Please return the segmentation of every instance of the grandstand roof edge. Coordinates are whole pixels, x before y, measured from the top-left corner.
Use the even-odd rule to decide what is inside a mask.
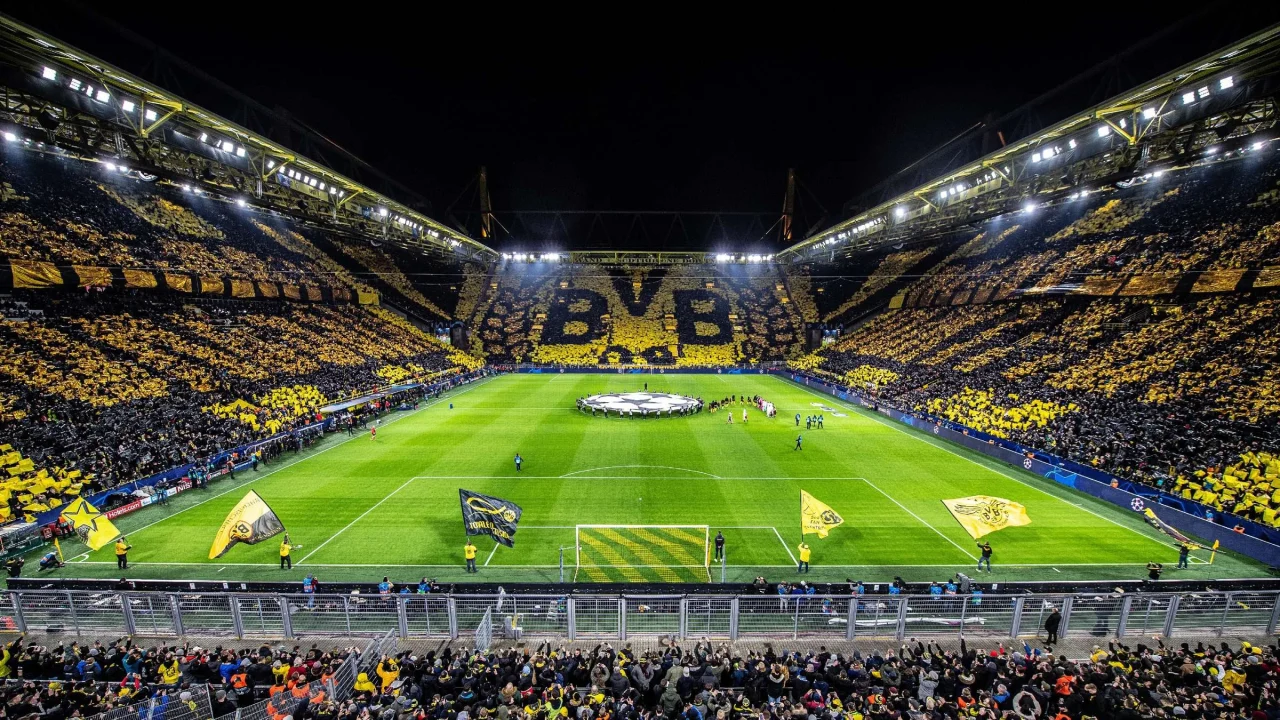
[[[1167,97],[1180,88],[1240,64],[1256,55],[1259,51],[1280,46],[1280,24],[1275,24],[1247,37],[1200,57],[1154,79],[1141,84],[990,153],[974,161],[835,224],[819,230],[777,253],[779,261],[785,263],[802,261],[801,253],[842,233],[852,235],[857,229],[866,227],[870,233],[889,227],[895,209],[909,202],[935,207],[929,198],[932,192],[965,177],[988,171],[1012,181],[1000,168],[1016,157],[1030,153],[1047,141],[1059,138],[1097,121],[1116,127],[1107,117],[1122,112],[1135,112],[1144,104],[1161,97]]]
[[[27,50],[56,65],[77,70],[105,85],[112,86],[136,95],[142,100],[165,110],[148,129],[154,129],[174,117],[180,117],[188,123],[234,137],[241,145],[261,152],[263,164],[269,156],[275,164],[272,168],[282,172],[286,165],[297,167],[344,189],[352,198],[360,196],[422,226],[437,233],[436,242],[449,249],[452,241],[469,248],[484,260],[492,261],[499,256],[495,250],[463,233],[412,208],[396,199],[354,180],[215,113],[163,89],[74,46],[34,28],[0,11],[0,34],[8,34]]]

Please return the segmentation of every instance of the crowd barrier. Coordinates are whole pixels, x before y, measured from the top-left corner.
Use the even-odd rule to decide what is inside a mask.
[[[766,638],[792,639],[925,638],[943,639],[960,637],[1027,638],[1039,636],[1055,608],[1060,614],[1059,634],[1064,638],[1097,638],[1273,635],[1280,619],[1280,591],[1175,593],[906,595],[592,595],[454,594],[402,595],[109,592],[37,590],[8,591],[0,598],[0,615],[12,630],[93,636],[105,635],[264,638],[328,637],[472,638],[487,625],[496,640],[533,636],[572,640],[656,636],[737,639]]]
[[[893,420],[1003,462],[1040,475],[1053,481],[1138,513],[1150,507],[1166,522],[1181,531],[1211,544],[1216,541],[1224,548],[1247,556],[1273,567],[1280,566],[1280,533],[1275,529],[1163,492],[1156,488],[1120,478],[1095,468],[1091,468],[939,418],[902,410],[886,403],[875,401],[851,389],[805,373],[788,372],[786,376],[796,383],[879,413]]]

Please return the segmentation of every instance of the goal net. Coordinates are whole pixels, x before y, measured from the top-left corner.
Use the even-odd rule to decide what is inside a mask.
[[[576,525],[575,530],[576,582],[710,582],[710,544],[709,527],[704,525]]]

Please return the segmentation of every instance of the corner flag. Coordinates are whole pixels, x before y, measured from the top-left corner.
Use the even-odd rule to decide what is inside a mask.
[[[821,538],[825,538],[830,530],[844,522],[843,518],[828,505],[818,500],[802,489],[801,494],[801,515],[802,535],[816,533]]]

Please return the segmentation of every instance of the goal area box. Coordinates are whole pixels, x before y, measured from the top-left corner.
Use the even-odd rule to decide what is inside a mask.
[[[710,578],[710,542],[709,525],[605,525],[575,525],[575,582],[708,582]]]

